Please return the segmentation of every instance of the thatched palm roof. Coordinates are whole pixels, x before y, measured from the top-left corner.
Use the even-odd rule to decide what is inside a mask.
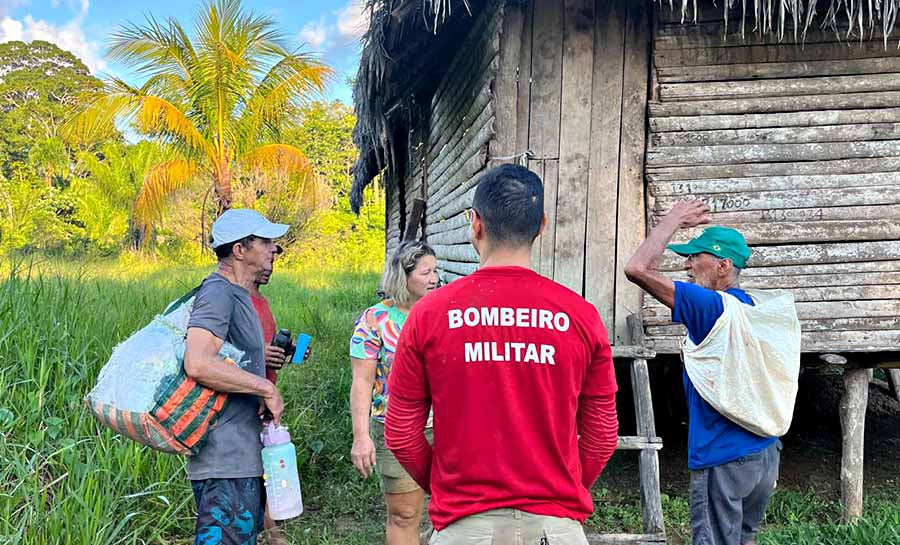
[[[395,144],[403,132],[413,129],[416,103],[426,110],[433,93],[464,34],[487,0],[366,0],[371,22],[364,36],[360,65],[353,93],[357,122],[354,132],[354,141],[359,150],[359,157],[353,169],[352,208],[358,212],[365,187],[384,169],[390,178],[402,161]],[[886,45],[900,12],[900,0],[717,0],[727,21],[740,25],[741,32],[773,33],[783,38],[788,32],[801,41],[814,21],[821,21],[821,27],[840,28],[844,38],[867,38],[880,29]],[[683,22],[695,21],[701,4],[714,4],[713,0],[653,0],[681,13]]]

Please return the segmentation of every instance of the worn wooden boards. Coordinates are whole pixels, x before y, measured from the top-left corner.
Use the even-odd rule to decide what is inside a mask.
[[[494,88],[498,135],[489,145],[489,164],[516,162],[527,166],[542,178],[548,226],[535,244],[532,259],[535,269],[579,293],[598,308],[614,343],[629,343],[625,318],[640,307],[640,292],[624,279],[621,270],[645,230],[643,174],[650,30],[650,14],[641,3],[618,0],[533,0],[506,5],[500,48],[500,66]]]
[[[664,10],[654,31],[654,99],[650,104],[646,171],[649,217],[654,224],[677,199],[698,198],[711,206],[713,223],[740,229],[755,252],[742,279],[743,287],[792,289],[798,304],[806,351],[896,350],[900,337],[900,137],[900,52],[879,39],[841,43],[832,31],[809,30],[804,46],[787,36],[782,40],[749,32],[743,39],[736,23],[724,34],[721,15],[705,9],[698,25],[674,23],[679,17]],[[646,298],[643,307],[647,335],[652,347],[661,352],[677,352],[683,329],[671,324],[669,310]],[[683,259],[667,254],[662,268],[676,272]],[[699,233],[698,228],[679,233],[675,242],[682,242]]]
[[[431,102],[425,141],[421,149],[423,172],[419,177],[424,181],[419,187],[426,200],[425,236],[435,249],[443,282],[448,282],[473,271],[479,259],[468,241],[468,226],[463,213],[470,205],[478,178],[485,168],[488,158],[487,145],[496,135],[496,101],[492,91],[499,67],[500,35],[504,2],[497,0],[488,3],[476,19],[447,69],[445,78],[439,85]]]

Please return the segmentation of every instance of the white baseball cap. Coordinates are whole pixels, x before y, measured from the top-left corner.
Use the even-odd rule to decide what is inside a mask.
[[[228,209],[214,222],[211,232],[213,249],[228,243],[232,243],[251,235],[263,238],[274,239],[282,237],[289,229],[289,225],[272,223],[257,211],[250,209]]]

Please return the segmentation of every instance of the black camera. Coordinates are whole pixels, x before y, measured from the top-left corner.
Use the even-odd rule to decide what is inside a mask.
[[[294,355],[296,350],[296,345],[293,343],[290,329],[280,329],[273,339],[271,344],[284,350],[285,356],[285,361],[292,361]]]

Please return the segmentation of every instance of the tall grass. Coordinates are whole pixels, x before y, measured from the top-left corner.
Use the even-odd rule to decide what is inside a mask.
[[[6,266],[0,279],[0,544],[40,545],[187,544],[192,540],[194,504],[181,457],[154,452],[105,430],[84,411],[82,401],[115,344],[143,325],[165,305],[198,283],[210,271],[210,267],[180,267],[137,260],[117,264],[66,265],[54,262]],[[325,270],[276,272],[271,285],[264,288],[279,326],[313,336],[313,356],[305,364],[284,369],[278,382],[286,401],[285,422],[290,426],[298,453],[306,513],[285,527],[292,544],[364,545],[382,542],[384,512],[376,479],[361,480],[348,461],[351,438],[348,400],[350,377],[346,354],[351,322],[363,308],[375,301],[376,272],[347,273]],[[867,498],[866,517],[855,526],[839,525],[837,501],[812,492],[779,490],[770,506],[760,544],[900,544],[900,502],[886,494]],[[640,531],[640,505],[636,490],[610,491],[598,486],[595,490],[597,510],[588,523],[601,531]],[[662,498],[669,532],[675,543],[690,541],[689,509],[684,491],[670,491]]]

